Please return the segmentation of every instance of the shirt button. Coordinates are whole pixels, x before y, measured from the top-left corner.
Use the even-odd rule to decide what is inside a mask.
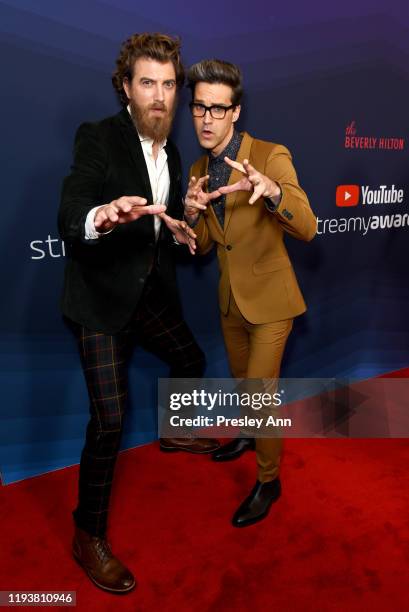
[[[233,247],[232,246],[232,245],[228,244],[226,247],[226,250],[230,251],[230,249],[231,251]]]

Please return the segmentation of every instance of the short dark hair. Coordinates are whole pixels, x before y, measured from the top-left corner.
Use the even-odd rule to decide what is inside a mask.
[[[227,85],[232,88],[232,102],[235,106],[240,104],[243,91],[242,82],[242,76],[240,68],[236,65],[222,60],[214,59],[209,60],[203,60],[191,66],[187,74],[188,86],[191,90],[193,97],[195,86],[198,82],[215,83],[219,83]]]
[[[116,61],[116,69],[112,76],[112,83],[122,103],[125,107],[128,103],[128,99],[123,88],[123,81],[125,77],[130,81],[132,80],[135,61],[140,57],[150,58],[163,63],[171,61],[175,69],[176,83],[179,88],[183,85],[185,78],[185,73],[180,54],[180,39],[171,37],[165,34],[157,33],[144,33],[140,34],[134,34],[123,43],[118,57]]]

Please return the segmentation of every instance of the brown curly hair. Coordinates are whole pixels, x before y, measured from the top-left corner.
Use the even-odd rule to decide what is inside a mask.
[[[166,62],[171,61],[175,69],[176,81],[178,88],[182,87],[185,77],[185,72],[181,61],[180,52],[180,39],[171,37],[167,35],[159,33],[143,33],[141,34],[134,34],[123,43],[118,57],[116,61],[116,69],[112,76],[112,84],[119,97],[121,104],[125,106],[128,104],[128,99],[123,88],[123,81],[126,76],[131,82],[133,75],[133,68],[136,60],[141,57],[150,58],[160,62]]]

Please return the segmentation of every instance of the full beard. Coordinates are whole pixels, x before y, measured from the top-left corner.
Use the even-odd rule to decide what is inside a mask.
[[[165,104],[157,103],[152,104],[144,108],[137,105],[130,101],[131,116],[134,124],[139,133],[144,136],[152,139],[157,142],[161,142],[165,140],[170,133],[176,106],[176,99],[170,110]],[[150,115],[150,109],[159,109],[164,111],[163,115],[157,117]]]

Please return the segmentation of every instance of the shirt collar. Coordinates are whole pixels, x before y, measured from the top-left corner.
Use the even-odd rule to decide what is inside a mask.
[[[234,129],[232,137],[229,142],[224,149],[219,155],[215,156],[211,154],[211,152],[208,153],[209,159],[209,163],[217,163],[224,162],[224,157],[228,157],[231,159],[235,160],[241,144],[242,137],[240,133],[235,130]]]

